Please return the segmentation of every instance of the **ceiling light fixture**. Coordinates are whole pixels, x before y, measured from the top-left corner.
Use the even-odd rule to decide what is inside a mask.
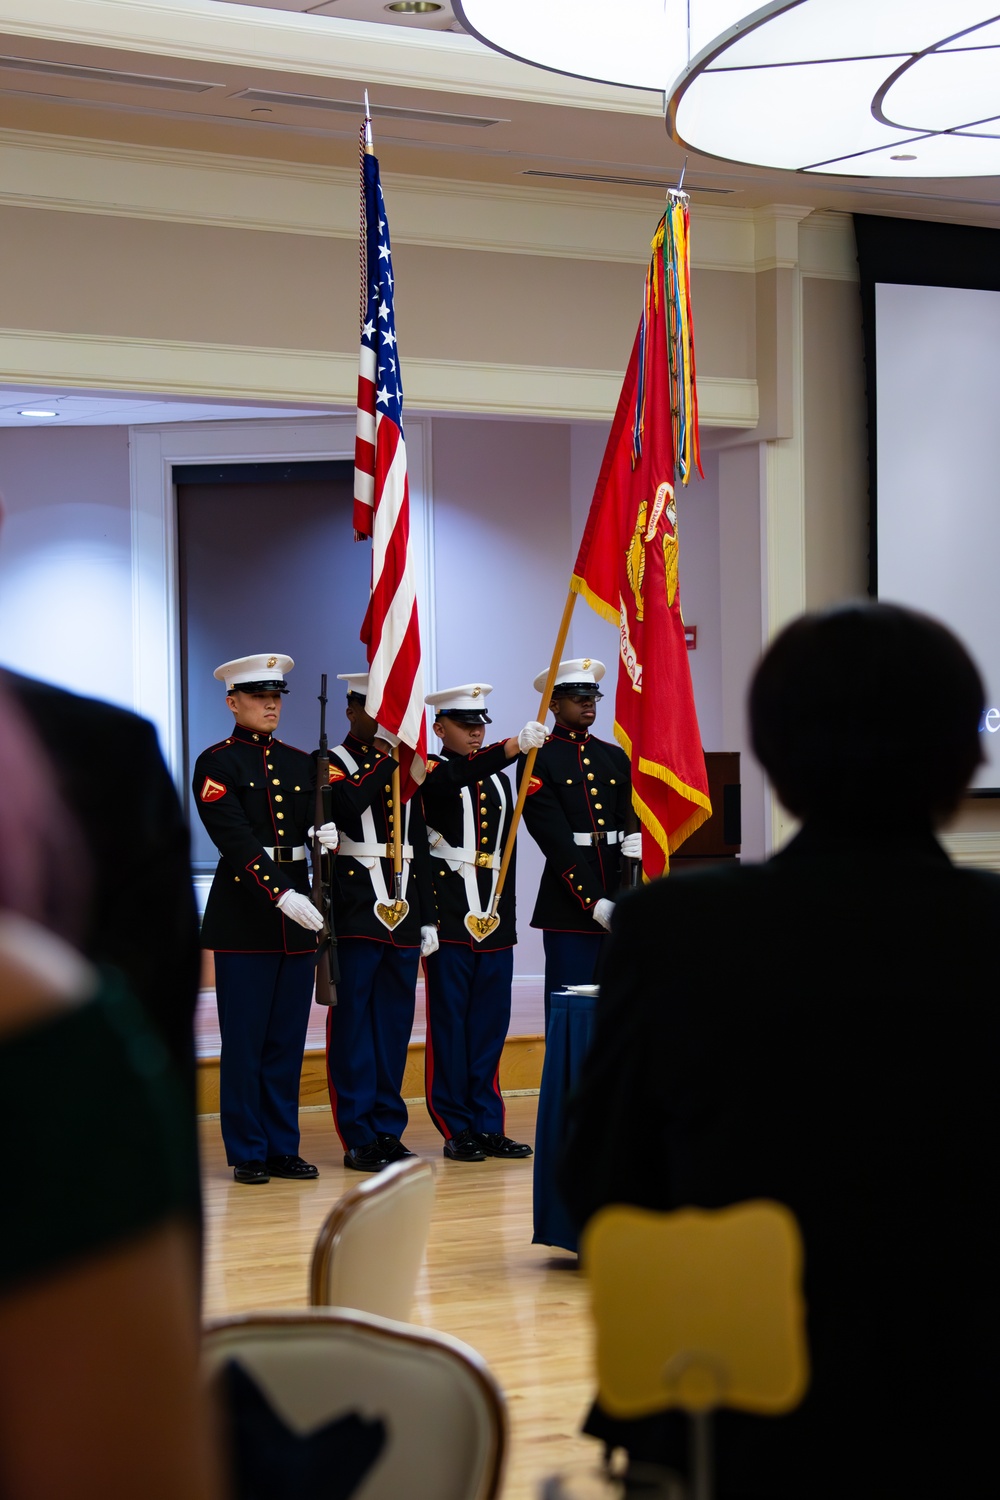
[[[443,9],[443,5],[432,0],[394,0],[394,3],[386,4],[383,8],[391,13],[422,15],[438,12]]]
[[[702,155],[801,172],[864,177],[1000,176],[1000,16],[980,0],[826,0],[776,0],[753,9],[745,0],[615,0],[614,26],[609,24],[606,0],[455,0],[455,10],[467,29],[492,48],[542,67],[616,84],[665,90],[668,129],[675,142]]]
[[[55,410],[26,408],[19,410],[18,415],[23,417],[52,418],[57,416],[58,414]]]

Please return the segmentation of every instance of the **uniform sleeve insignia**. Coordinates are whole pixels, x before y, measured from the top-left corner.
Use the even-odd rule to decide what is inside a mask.
[[[338,766],[331,764],[329,770],[329,783],[332,784],[347,779],[347,772]]]
[[[440,762],[432,759],[426,763],[426,773],[429,774],[435,770]]]
[[[538,791],[544,785],[542,780],[539,776],[532,775],[529,780],[527,791],[527,797]]]
[[[222,784],[207,776],[200,791],[200,801],[207,803],[213,802],[222,798],[226,793],[226,787]]]

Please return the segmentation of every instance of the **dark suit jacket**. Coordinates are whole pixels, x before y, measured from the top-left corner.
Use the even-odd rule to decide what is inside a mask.
[[[984,1496],[996,1489],[989,1435],[995,1418],[1000,1252],[996,1209],[998,1024],[996,940],[1000,930],[1000,877],[953,867],[931,835],[880,840],[859,832],[841,837],[807,830],[766,865],[673,875],[623,900],[616,914],[592,1048],[573,1104],[560,1188],[580,1224],[602,1204],[617,1201],[664,1209],[688,1205],[716,1207],[762,1196],[789,1204],[803,1229],[812,1384],[798,1412],[777,1420],[722,1413],[716,1425],[719,1497]],[[682,1423],[672,1417],[652,1424],[635,1440],[677,1460]]]
[[[88,907],[80,946],[89,959],[118,966],[168,1047],[192,1094],[194,1085],[193,1017],[198,993],[200,962],[196,911],[192,889],[188,834],[174,786],[160,752],[155,730],[149,722],[121,708],[11,673],[3,677],[50,757],[67,808],[75,815],[84,837],[91,864]]]

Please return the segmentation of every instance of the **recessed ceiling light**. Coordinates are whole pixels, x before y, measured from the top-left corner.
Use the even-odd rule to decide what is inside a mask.
[[[912,161],[917,159],[916,155],[912,154],[901,153],[899,154],[894,154],[889,158],[894,161]]]
[[[59,414],[55,410],[26,408],[19,411],[18,414],[25,417],[33,417],[46,418],[55,417]]]
[[[422,15],[440,11],[444,6],[439,3],[433,3],[433,0],[394,0],[394,3],[387,4],[384,8],[388,11],[401,14],[413,14]]]

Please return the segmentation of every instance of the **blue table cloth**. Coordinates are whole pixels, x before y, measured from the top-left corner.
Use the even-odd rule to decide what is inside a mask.
[[[564,1105],[579,1075],[592,1038],[597,995],[558,990],[550,996],[550,1015],[537,1115],[533,1185],[533,1242],[551,1245],[575,1252],[577,1248],[577,1235],[568,1213],[555,1188],[555,1171],[564,1140]]]

